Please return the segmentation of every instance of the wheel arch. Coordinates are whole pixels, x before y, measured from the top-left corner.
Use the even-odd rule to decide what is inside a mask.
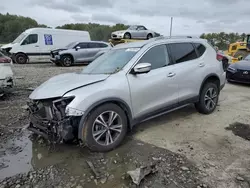
[[[61,58],[65,56],[70,56],[72,58],[73,62],[72,63],[76,62],[75,61],[75,60],[72,54],[68,53],[64,53],[66,54],[61,54]]]
[[[218,75],[212,73],[212,74],[207,75],[204,79],[202,83],[199,91],[199,96],[200,94],[202,90],[202,89],[206,83],[211,82],[216,84],[219,90],[220,93],[220,80],[218,76]]]
[[[28,62],[29,60],[29,56],[24,52],[18,51],[20,52],[15,53],[14,55],[14,59],[16,62],[16,56],[20,54],[21,54],[27,57]]]
[[[78,129],[78,138],[82,140],[82,130],[84,127],[85,122],[88,117],[90,113],[98,107],[108,103],[112,103],[115,104],[121,108],[125,112],[127,120],[128,120],[128,125],[131,130],[132,126],[132,113],[130,108],[128,104],[123,100],[119,98],[115,98],[109,98],[101,100],[93,104],[86,110],[84,114],[81,118]]]

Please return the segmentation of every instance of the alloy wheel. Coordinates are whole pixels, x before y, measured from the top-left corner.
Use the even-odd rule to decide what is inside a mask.
[[[205,105],[208,110],[210,110],[214,109],[217,103],[217,100],[218,96],[216,90],[214,88],[210,88],[206,91],[205,98]]]
[[[65,59],[64,57],[64,65],[66,66],[70,66],[72,62],[71,63],[71,58],[70,57],[66,57]]]
[[[92,131],[92,135],[94,139],[98,144],[107,146],[113,144],[119,137],[122,131],[123,123],[122,125],[122,120],[118,113],[117,113],[113,111],[106,111],[99,115],[95,120],[93,124]]]

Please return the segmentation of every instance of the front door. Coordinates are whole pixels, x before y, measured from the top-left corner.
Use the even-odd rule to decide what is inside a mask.
[[[22,42],[20,48],[21,46],[21,51],[28,55],[30,62],[34,62],[39,61],[41,53],[40,55],[40,47],[39,43],[40,43],[39,39],[38,34],[29,34]]]
[[[88,48],[89,50],[88,45],[88,43],[86,42],[81,42],[83,43],[79,43],[76,47],[75,45],[75,51],[73,52],[72,53],[74,57],[74,61],[77,63],[82,63],[88,61]]]
[[[137,118],[145,116],[167,107],[169,107],[177,104],[178,100],[178,84],[175,80],[175,65],[170,65],[167,50],[166,45],[160,45],[152,48],[147,51],[137,63],[151,63],[152,67],[150,72],[143,74],[138,74],[136,75],[132,74],[128,74],[127,77],[129,83],[131,95],[132,105],[134,117]]]

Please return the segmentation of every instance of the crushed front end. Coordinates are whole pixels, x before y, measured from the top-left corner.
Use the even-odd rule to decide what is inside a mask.
[[[28,102],[28,104],[30,123],[28,130],[29,130],[37,134],[42,136],[48,140],[53,143],[62,143],[63,141],[67,141],[72,140],[76,138],[78,127],[80,120],[80,116],[68,116],[65,112],[67,106],[75,97],[67,97],[65,98],[58,98],[38,100],[33,100]]]

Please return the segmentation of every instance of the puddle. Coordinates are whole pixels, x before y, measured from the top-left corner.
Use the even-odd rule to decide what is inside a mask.
[[[1,169],[0,165],[0,181],[7,177],[12,177],[17,174],[31,171],[36,172],[49,167],[54,166],[58,172],[61,184],[62,187],[69,187],[68,184],[73,179],[76,185],[84,184],[84,187],[97,187],[110,188],[131,186],[131,180],[126,174],[127,171],[134,170],[142,166],[147,166],[153,163],[160,163],[158,174],[154,175],[148,177],[150,181],[143,181],[142,184],[150,187],[157,184],[161,187],[165,185],[171,184],[171,179],[177,179],[174,181],[180,182],[188,179],[187,185],[192,187],[197,184],[197,179],[198,173],[195,167],[180,156],[169,151],[141,142],[135,140],[128,136],[125,142],[119,148],[107,153],[95,153],[91,152],[86,148],[81,148],[75,145],[65,145],[67,144],[57,145],[54,149],[34,141],[29,140],[28,133],[24,133],[20,138],[16,138],[8,141],[4,147],[5,153],[0,154],[0,164],[3,163],[7,166]],[[48,182],[52,184],[56,182],[53,180],[43,180],[37,179],[38,183]],[[180,167],[184,165],[188,167],[188,173],[182,172]],[[95,170],[91,169],[87,162],[88,161],[93,164]],[[24,185],[29,183],[29,178],[23,182]],[[42,174],[48,174],[45,169]],[[95,171],[96,171],[100,177],[96,177]],[[45,185],[39,186],[44,187]]]
[[[237,122],[236,123],[230,124],[229,127],[224,128],[227,130],[231,130],[234,134],[235,135],[240,137],[246,140],[250,141],[250,126],[249,124],[245,124]]]
[[[11,139],[7,141],[4,149],[1,149],[0,160],[0,164],[2,164],[2,169],[0,166],[0,180],[17,174],[19,173],[23,173],[28,172],[33,169],[31,164],[30,164],[32,156],[32,152],[31,147],[32,149],[32,143],[28,137],[27,138],[27,134],[26,134],[19,138]]]

